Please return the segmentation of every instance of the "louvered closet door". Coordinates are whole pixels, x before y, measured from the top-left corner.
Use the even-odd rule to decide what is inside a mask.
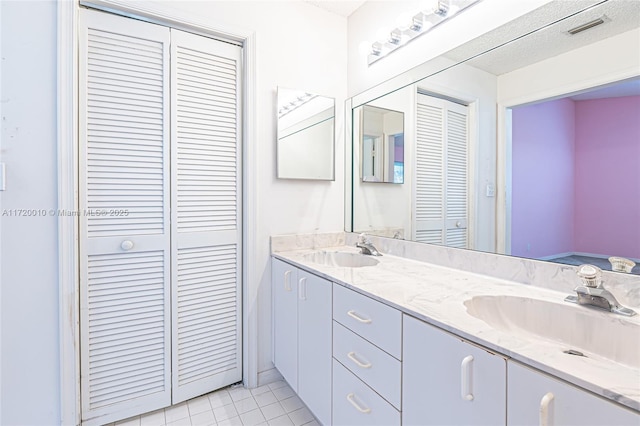
[[[170,405],[170,295],[169,282],[170,254],[169,197],[169,30],[163,27],[93,11],[80,10],[79,154],[80,248],[81,346],[81,397],[83,423],[102,424]]]
[[[448,101],[419,94],[417,107],[416,180],[414,199],[414,240],[423,242],[463,248],[468,247],[468,107]]]
[[[179,402],[241,380],[241,205],[240,98],[240,69],[241,49],[236,46],[172,29],[172,179],[174,183],[172,197],[172,251],[175,255],[172,262],[173,358],[172,363],[173,403]]]

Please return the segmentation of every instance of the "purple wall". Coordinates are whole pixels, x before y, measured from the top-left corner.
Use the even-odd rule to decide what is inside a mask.
[[[574,129],[575,113],[574,102],[568,98],[534,105],[513,108],[512,115],[512,201],[511,253],[516,256],[538,258],[573,251],[574,181]]]
[[[640,258],[640,96],[600,99],[576,102],[576,170],[575,219],[574,247],[576,252],[582,252],[636,258]]]

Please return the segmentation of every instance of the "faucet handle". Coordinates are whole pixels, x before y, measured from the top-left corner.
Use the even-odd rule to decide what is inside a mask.
[[[369,237],[365,234],[367,233],[361,233],[359,236],[359,242],[363,244],[371,243]]]
[[[580,279],[586,287],[597,288],[602,286],[602,279],[601,277],[602,273],[601,269],[593,265],[587,264],[583,264],[578,267],[577,274]]]

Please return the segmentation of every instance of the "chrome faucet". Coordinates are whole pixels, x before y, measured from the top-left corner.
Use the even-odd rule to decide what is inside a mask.
[[[595,307],[626,316],[632,316],[637,314],[634,310],[621,306],[613,294],[604,287],[601,277],[601,270],[593,265],[581,265],[578,269],[577,274],[584,283],[575,288],[576,295],[566,296],[565,301]]]
[[[362,233],[359,237],[359,241],[356,243],[356,247],[360,248],[361,254],[368,255],[379,256],[383,256],[375,247],[370,241],[366,234]]]

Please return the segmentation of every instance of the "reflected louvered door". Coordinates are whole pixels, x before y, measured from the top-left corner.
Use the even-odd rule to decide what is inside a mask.
[[[468,107],[445,100],[419,94],[416,112],[416,182],[414,190],[414,240],[421,242],[464,248],[468,247],[468,200],[467,196],[468,180]]]
[[[172,336],[173,358],[172,363],[173,403],[179,402],[241,380],[241,267],[241,205],[240,98],[239,88],[241,48],[229,44],[172,29],[172,67],[171,71],[172,111],[172,251],[175,255],[172,261]]]
[[[445,197],[446,219],[445,244],[450,247],[468,248],[468,199],[467,194],[468,182],[467,178],[468,168],[467,154],[468,150],[467,107],[449,102],[448,108],[446,112],[447,117],[446,124],[446,176]]]
[[[80,10],[79,133],[80,278],[81,342],[80,346],[82,419],[84,424],[103,424],[170,405],[170,281],[169,168],[169,30],[159,26],[88,10]]]
[[[436,244],[444,244],[444,142],[443,138],[444,126],[444,111],[439,105],[429,105],[419,102],[417,106],[416,159],[416,177],[414,203],[414,241]],[[419,95],[420,100],[423,95]]]

